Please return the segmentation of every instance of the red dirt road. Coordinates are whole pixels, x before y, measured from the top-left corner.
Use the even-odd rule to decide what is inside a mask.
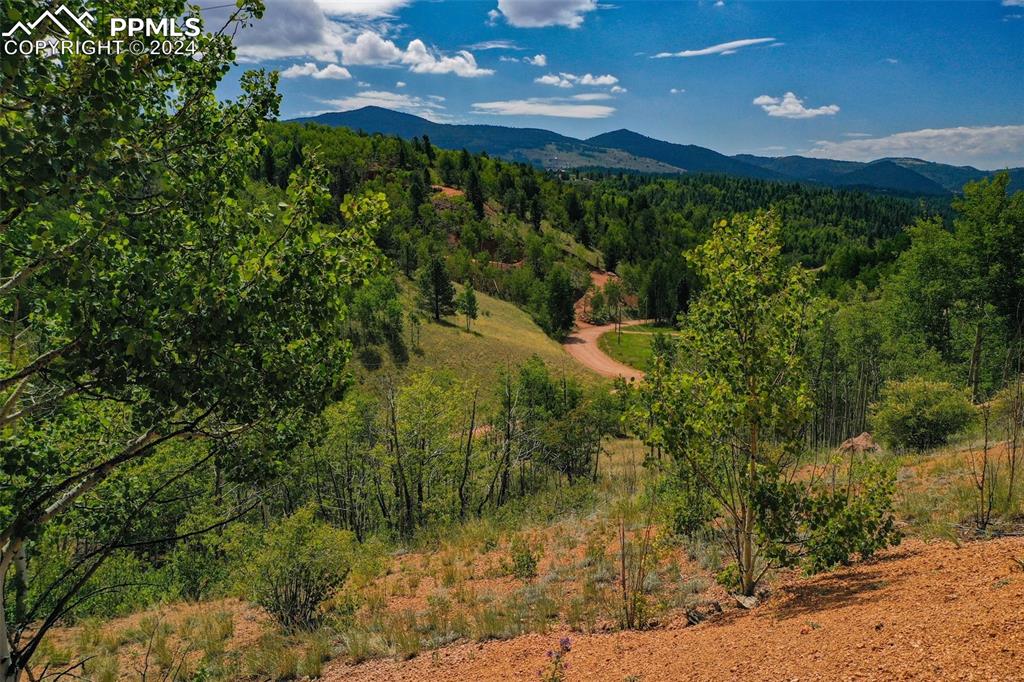
[[[586,635],[557,631],[496,642],[458,644],[422,654],[408,662],[378,661],[351,666],[338,662],[330,665],[323,678],[326,682],[402,680],[448,681],[535,680],[561,635],[572,637],[567,681],[774,680],[1024,680],[1024,575],[1012,558],[1024,558],[1024,537],[956,545],[946,542],[927,544],[913,539],[873,561],[811,578],[791,578],[778,587],[768,603],[748,613],[732,607],[716,619],[690,628],[675,623],[656,630]]]
[[[614,330],[615,325],[611,324],[596,326],[586,325],[578,323],[579,329],[567,338],[563,344],[563,348],[579,362],[600,375],[613,378],[621,376],[628,381],[641,381],[645,376],[644,372],[619,362],[604,353],[598,346],[598,339],[602,334]],[[640,324],[644,321],[636,320],[621,323],[623,327]]]

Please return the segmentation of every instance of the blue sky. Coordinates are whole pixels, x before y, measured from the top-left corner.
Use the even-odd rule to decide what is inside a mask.
[[[376,104],[446,122],[540,127],[581,138],[622,127],[674,142],[704,145],[725,153],[796,154],[863,160],[887,156],[910,156],[987,168],[1024,165],[1024,0],[957,2],[790,2],[587,0],[404,1],[400,0],[268,0],[265,18],[239,36],[240,71],[257,66],[281,70],[282,118]],[[234,77],[222,89],[228,97],[235,91]]]

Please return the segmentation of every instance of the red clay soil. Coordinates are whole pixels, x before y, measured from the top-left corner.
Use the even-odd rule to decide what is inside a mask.
[[[559,631],[496,642],[459,644],[422,654],[408,662],[376,661],[353,666],[336,661],[325,671],[325,682],[403,680],[458,681],[535,679],[561,635],[572,638],[567,681],[685,680],[1024,680],[1024,576],[1014,558],[1024,559],[1024,537],[956,545],[946,542],[927,544],[914,539],[874,560],[828,574],[784,581],[765,604],[749,612],[730,607],[720,617],[689,628],[680,623],[649,631],[583,635]]]
[[[433,191],[438,192],[445,197],[451,197],[464,196],[464,191],[453,187],[438,185],[432,185],[431,187]]]

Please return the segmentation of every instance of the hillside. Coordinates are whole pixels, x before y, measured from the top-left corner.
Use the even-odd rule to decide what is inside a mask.
[[[532,356],[537,356],[556,374],[564,373],[586,384],[598,383],[599,377],[575,361],[560,344],[547,336],[527,313],[515,305],[478,291],[479,316],[467,332],[461,316],[446,317],[441,323],[425,322],[419,325],[417,342],[403,361],[396,366],[395,360],[386,354],[377,352],[362,358],[358,379],[360,383],[371,383],[384,371],[398,369],[403,372],[415,372],[426,369],[446,370],[476,386],[487,387],[494,385],[502,372],[520,365]],[[404,291],[403,302],[408,311],[413,309],[415,296],[410,283]]]
[[[623,129],[588,138],[587,143],[605,147],[621,149],[641,157],[647,157],[679,168],[686,172],[695,173],[717,173],[742,177],[779,180],[788,179],[784,175],[743,162],[703,147],[670,143],[650,138],[628,130]]]
[[[556,647],[560,636],[571,639],[568,680],[792,680],[994,679],[1014,679],[1020,668],[1020,653],[1024,648],[1024,624],[1018,606],[1024,598],[1024,574],[1014,561],[1024,555],[1024,539],[1015,538],[957,546],[947,542],[928,544],[913,540],[871,562],[808,579],[792,576],[774,590],[766,606],[746,613],[725,602],[725,612],[693,627],[681,618],[658,630],[581,634],[558,628],[505,641],[459,644],[443,650],[436,656],[419,656],[408,662],[380,661],[354,666],[339,662],[326,669],[326,682],[403,680],[530,679],[547,663],[546,652]]]
[[[622,149],[607,149],[546,130],[530,128],[515,128],[490,125],[465,125],[439,124],[419,117],[374,106],[370,106],[352,111],[327,113],[312,117],[295,119],[295,122],[307,122],[336,127],[340,126],[372,133],[379,133],[407,138],[428,136],[432,143],[443,148],[467,150],[474,153],[485,152],[510,160],[528,162],[544,168],[607,167],[646,173],[674,173],[680,170],[652,159],[640,158]]]
[[[910,158],[879,159],[871,162],[844,161],[797,156],[767,157],[745,154],[730,156],[696,145],[667,142],[624,129],[608,132],[583,140],[537,128],[517,128],[489,125],[443,124],[412,115],[374,106],[348,111],[327,113],[293,120],[406,138],[429,136],[433,144],[444,148],[483,152],[513,161],[527,162],[551,170],[603,168],[641,173],[673,174],[682,173],[712,173],[737,177],[818,184],[902,195],[944,196],[959,193],[965,183],[993,175],[995,171],[986,171],[968,166],[956,166]],[[1009,169],[1012,191],[1024,187],[1024,168]]]

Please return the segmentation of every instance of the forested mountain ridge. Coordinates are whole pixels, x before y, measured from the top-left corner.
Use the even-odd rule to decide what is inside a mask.
[[[491,154],[515,161],[524,161],[547,169],[602,168],[660,174],[693,173],[715,173],[749,178],[795,181],[839,187],[853,187],[876,192],[918,196],[943,196],[959,193],[965,183],[992,176],[994,172],[909,158],[880,159],[869,162],[842,161],[798,156],[765,157],[748,154],[728,156],[704,147],[665,142],[623,128],[582,140],[541,129],[435,123],[423,118],[379,107],[371,106],[350,111],[325,113],[310,117],[296,118],[295,122],[312,122],[408,138],[426,135],[438,146]],[[1024,188],[1024,168],[1007,169],[1011,177],[1010,190]]]

